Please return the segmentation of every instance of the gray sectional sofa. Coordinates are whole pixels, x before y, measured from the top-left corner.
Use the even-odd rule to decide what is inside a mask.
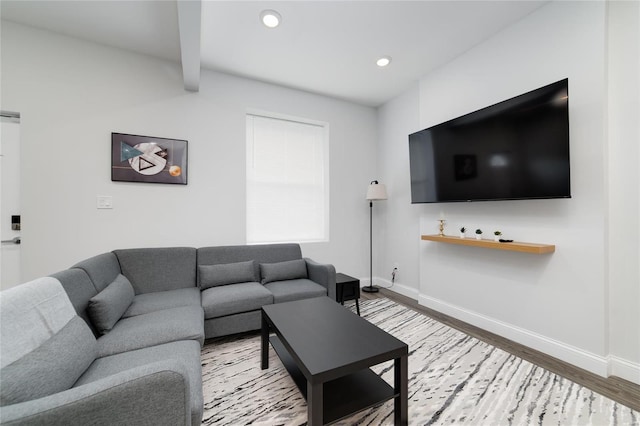
[[[260,309],[263,305],[326,295],[335,300],[335,270],[332,265],[320,264],[302,257],[299,244],[273,244],[271,245],[124,249],[98,255],[80,262],[68,269],[13,288],[0,293],[0,379],[0,424],[74,424],[200,425],[203,413],[200,351],[205,339],[260,329]]]

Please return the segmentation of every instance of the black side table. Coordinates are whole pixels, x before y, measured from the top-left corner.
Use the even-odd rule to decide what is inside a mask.
[[[357,313],[360,317],[359,302],[358,302],[360,295],[360,281],[357,279],[342,273],[336,273],[336,300],[343,305],[345,300],[355,300]]]

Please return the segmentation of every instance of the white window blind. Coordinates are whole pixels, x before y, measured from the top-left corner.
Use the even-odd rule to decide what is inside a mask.
[[[258,115],[248,114],[246,122],[247,126],[247,243],[304,242],[325,241],[329,240],[329,222],[328,125]]]

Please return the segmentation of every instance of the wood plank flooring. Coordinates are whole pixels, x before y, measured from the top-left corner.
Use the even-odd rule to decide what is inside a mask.
[[[361,292],[361,299],[373,299],[385,297],[423,314],[485,342],[542,367],[554,373],[564,377],[629,407],[640,412],[640,386],[621,378],[613,377],[604,378],[533,349],[517,343],[467,323],[420,305],[415,300],[383,288],[380,293],[369,293]]]

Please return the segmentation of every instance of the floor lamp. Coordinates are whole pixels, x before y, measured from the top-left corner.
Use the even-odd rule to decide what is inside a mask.
[[[386,188],[384,184],[379,184],[377,180],[373,180],[368,187],[366,199],[369,200],[370,212],[370,285],[362,288],[363,291],[369,293],[375,293],[379,291],[379,287],[373,286],[372,271],[372,254],[373,250],[372,245],[372,216],[373,200],[387,200],[387,195]]]

